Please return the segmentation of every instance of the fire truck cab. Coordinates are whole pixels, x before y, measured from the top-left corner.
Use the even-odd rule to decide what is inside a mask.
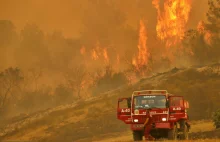
[[[188,139],[188,134],[190,127],[188,120],[187,110],[189,107],[188,101],[184,100],[184,96],[178,96],[170,94],[165,90],[144,90],[140,91],[133,91],[132,97],[126,98],[119,98],[118,101],[117,114],[117,118],[125,123],[130,125],[130,127],[133,132],[133,139],[136,141],[143,140],[143,135],[146,140],[153,140],[163,138],[167,138],[171,140],[182,139]],[[121,103],[126,103],[126,106],[122,106]]]

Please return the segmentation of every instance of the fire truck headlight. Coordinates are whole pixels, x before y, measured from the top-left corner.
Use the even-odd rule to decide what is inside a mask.
[[[134,122],[138,122],[138,119],[134,119]]]
[[[167,119],[166,118],[162,118],[162,121],[166,121]]]
[[[135,110],[134,113],[135,114],[139,114],[139,110]]]

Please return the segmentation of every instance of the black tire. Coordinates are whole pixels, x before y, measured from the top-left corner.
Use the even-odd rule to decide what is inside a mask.
[[[189,130],[186,124],[185,120],[181,120],[183,121],[180,121],[180,133],[181,131],[180,138],[182,140],[188,140],[189,136],[188,131],[189,133]]]
[[[133,131],[133,140],[136,141],[142,141],[143,139],[142,131]]]
[[[168,130],[168,139],[171,140],[177,140],[178,132],[176,124],[173,129]]]

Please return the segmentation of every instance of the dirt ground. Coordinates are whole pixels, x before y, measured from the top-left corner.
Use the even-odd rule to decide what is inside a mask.
[[[187,141],[202,141],[215,142],[220,141],[220,130],[215,130],[214,126],[213,128],[213,123],[210,121],[196,121],[192,122],[192,128],[190,131],[190,140]],[[104,135],[102,135],[91,141],[95,142],[131,142],[133,141],[132,137],[132,133],[131,131],[127,131],[125,132],[119,133],[115,133]],[[75,141],[78,142],[83,142],[90,141],[92,140],[90,139],[82,139],[80,140]],[[169,141],[167,140],[162,140],[167,142]]]

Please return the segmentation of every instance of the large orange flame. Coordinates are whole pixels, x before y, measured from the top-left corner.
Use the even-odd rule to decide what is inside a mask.
[[[108,53],[106,48],[104,48],[103,51],[104,60],[106,64],[109,64],[109,60]]]
[[[138,47],[139,51],[138,58],[138,63],[142,66],[148,64],[149,53],[146,45],[147,39],[146,29],[144,24],[142,20],[140,22],[140,26],[139,39],[139,43]]]
[[[139,72],[140,71],[142,67],[147,65],[148,63],[148,61],[150,54],[148,50],[146,42],[147,42],[147,35],[145,26],[143,21],[141,20],[140,21],[139,39],[139,42],[138,47],[139,53],[138,51],[138,56],[133,58],[132,63],[136,68]]]
[[[97,60],[99,57],[95,49],[92,49],[92,58],[93,60]]]
[[[157,35],[160,39],[166,41],[166,47],[170,47],[171,45],[175,44],[179,41],[181,41],[184,35],[184,33],[186,29],[186,25],[188,21],[191,8],[191,0],[164,0],[163,11],[161,9],[159,3],[160,0],[153,0],[152,3],[157,10],[158,15],[157,18],[157,23],[156,27]]]

